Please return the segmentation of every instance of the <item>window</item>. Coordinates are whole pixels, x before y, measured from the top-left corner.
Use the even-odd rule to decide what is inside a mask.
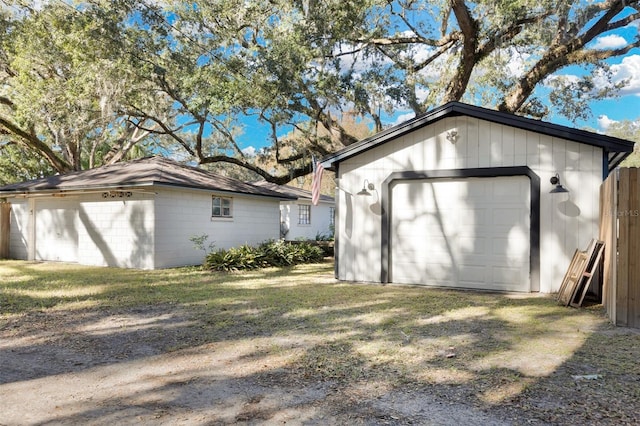
[[[217,217],[232,218],[232,198],[227,197],[223,197],[213,196],[212,199],[212,217]]]
[[[330,226],[335,226],[335,207],[329,207],[329,222]]]
[[[308,205],[302,204],[300,205],[299,206],[299,212],[298,216],[299,220],[298,223],[302,225],[309,225],[311,222],[311,205]]]

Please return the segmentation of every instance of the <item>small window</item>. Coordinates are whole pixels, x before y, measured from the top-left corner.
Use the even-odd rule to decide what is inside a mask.
[[[226,217],[228,218],[232,217],[232,198],[224,197],[212,196],[212,217]]]
[[[302,204],[300,205],[299,206],[299,219],[298,223],[302,225],[309,225],[311,222],[311,205],[308,205]]]
[[[330,226],[335,226],[335,207],[329,207],[329,222]]]

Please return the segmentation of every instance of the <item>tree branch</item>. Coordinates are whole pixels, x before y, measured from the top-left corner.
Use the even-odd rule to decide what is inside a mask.
[[[498,110],[513,113],[520,109],[536,87],[543,79],[567,65],[575,63],[583,62],[592,54],[595,60],[600,55],[614,56],[611,51],[599,53],[591,50],[589,54],[579,51],[588,43],[604,32],[608,31],[609,22],[625,7],[622,0],[612,0],[606,4],[610,6],[598,20],[580,36],[575,36],[568,40],[559,44],[552,45],[548,51],[543,55],[515,85],[498,106]]]
[[[14,108],[15,105],[14,104],[9,98],[2,96],[0,96],[0,104],[6,105],[12,108]]]
[[[635,48],[640,47],[640,40],[633,42],[624,47],[619,49],[607,50],[580,50],[569,55],[569,63],[576,63],[591,62],[603,60],[613,57],[625,55]]]
[[[26,132],[18,126],[3,117],[0,117],[0,127],[4,127],[9,133],[18,137],[18,141],[22,143],[26,148],[35,150],[40,153],[49,163],[54,169],[60,173],[64,173],[72,170],[72,165],[62,159],[53,152],[49,146],[44,143],[32,132]]]
[[[153,116],[142,111],[137,109],[136,107],[131,107],[137,110],[141,118],[147,119],[152,121],[155,123],[163,130],[164,134],[169,136],[184,148],[189,154],[195,158],[198,158],[198,156],[185,140],[178,136],[175,130],[171,129],[165,122],[157,117]],[[150,129],[141,127],[141,129],[146,130],[153,131]]]
[[[312,172],[313,168],[310,160],[306,161],[303,165],[289,170],[289,173],[285,175],[273,175],[269,173],[261,168],[250,163],[245,160],[234,157],[230,157],[223,155],[206,157],[200,160],[200,164],[208,164],[222,162],[237,165],[246,169],[250,170],[264,178],[267,181],[272,183],[281,185],[289,182],[296,177],[304,176]]]

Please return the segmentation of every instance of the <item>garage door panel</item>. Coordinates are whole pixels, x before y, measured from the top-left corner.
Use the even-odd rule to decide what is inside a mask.
[[[529,291],[529,249],[530,185],[527,176],[476,178],[414,181],[396,184],[392,190],[391,278],[393,282],[515,291]]]
[[[433,285],[445,285],[437,283],[451,283],[455,282],[455,277],[451,268],[443,267],[443,263],[434,263],[426,262],[418,264],[410,262],[400,262],[397,266],[403,270],[403,280],[397,282],[406,283],[425,283]]]
[[[509,208],[501,207],[497,207],[492,210],[492,221],[493,225],[500,226],[505,226],[510,227],[514,225],[521,224],[523,219],[522,214],[522,209]]]
[[[402,221],[396,222],[395,226],[397,234],[406,235],[412,235],[421,236],[431,235],[435,232],[441,232],[443,226],[436,216],[427,216],[423,215],[421,216],[417,216],[413,219],[403,219]]]
[[[456,238],[455,244],[456,248],[456,252],[460,255],[472,255],[478,253],[489,253],[490,246],[491,240],[487,237],[477,236],[475,237],[462,237]]]
[[[512,284],[516,280],[520,278],[520,271],[518,268],[510,267],[499,267],[495,266],[491,268],[492,274],[492,278],[495,283],[506,284]]]
[[[518,291],[518,287],[517,283],[520,278],[521,280],[521,271],[519,268],[499,267],[492,267],[491,270],[492,274],[491,278],[493,283],[500,286],[504,289],[506,289],[514,291]]]
[[[512,257],[516,259],[521,259],[524,254],[525,254],[523,250],[514,250],[515,243],[512,243],[509,238],[493,237],[491,243],[491,254],[500,258],[507,259]]]
[[[77,224],[78,216],[78,204],[70,200],[41,199],[36,202],[35,215],[35,260],[41,260],[75,262],[78,260],[78,228]]]
[[[396,265],[409,264],[416,265],[439,264],[452,262],[452,253],[445,248],[439,247],[428,250],[418,250],[411,248],[406,248],[397,252],[397,261]]]
[[[511,200],[515,197],[520,198],[520,193],[521,195],[523,189],[523,185],[522,181],[503,179],[499,185],[490,185],[492,195],[492,199],[497,201],[504,200]]]
[[[484,281],[486,280],[487,268],[485,265],[472,265],[466,264],[460,269],[459,278],[462,283],[467,282],[467,283],[471,282]]]

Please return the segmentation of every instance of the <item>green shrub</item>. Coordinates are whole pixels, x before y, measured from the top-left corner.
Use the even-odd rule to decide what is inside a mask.
[[[308,263],[317,262],[322,260],[324,256],[323,250],[319,247],[317,245],[313,245],[309,243],[302,243],[300,244],[296,244],[291,246],[292,250],[294,253],[293,257],[297,259],[297,263]]]
[[[262,258],[262,253],[256,248],[247,245],[243,245],[238,247],[212,252],[206,256],[205,262],[204,266],[208,269],[222,271],[231,271],[257,269],[268,265]]]
[[[302,242],[288,243],[282,240],[270,240],[260,244],[260,249],[264,251],[266,261],[272,266],[287,266],[304,263],[320,262],[324,256],[323,251],[318,247],[306,242]]]
[[[327,233],[320,233],[319,230],[316,234],[315,239],[315,241],[333,241],[334,239],[334,235],[332,231],[331,231]]]
[[[265,254],[265,260],[272,266],[288,266],[292,265],[297,261],[294,257],[294,252],[291,248],[290,244],[284,242],[284,240],[271,240],[261,243],[259,249]]]
[[[208,254],[205,260],[205,268],[212,270],[225,271],[232,271],[254,269],[263,267],[274,266],[279,267],[305,263],[319,262],[323,259],[324,254],[321,248],[304,242],[295,244],[286,243],[282,240],[269,240],[261,244],[257,247],[253,247],[245,245],[239,247],[226,250],[221,250]]]

